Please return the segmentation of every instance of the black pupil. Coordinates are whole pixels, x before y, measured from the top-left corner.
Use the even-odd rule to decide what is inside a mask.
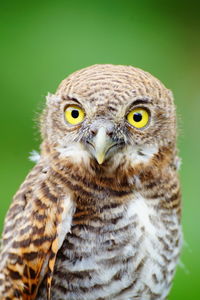
[[[79,115],[79,111],[77,110],[72,110],[71,114],[73,118],[78,118]]]
[[[140,122],[142,119],[142,114],[140,113],[134,113],[133,118],[135,122]]]

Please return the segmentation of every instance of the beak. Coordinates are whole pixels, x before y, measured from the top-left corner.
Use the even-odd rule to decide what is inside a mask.
[[[106,154],[109,149],[115,144],[108,134],[107,133],[107,129],[103,126],[99,128],[96,134],[93,138],[91,142],[91,144],[93,147],[93,154],[97,161],[100,165],[105,161]]]

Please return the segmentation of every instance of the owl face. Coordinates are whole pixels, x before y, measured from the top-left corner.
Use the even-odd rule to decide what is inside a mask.
[[[176,139],[175,134],[176,121],[175,118],[175,111],[171,94],[159,81],[149,74],[141,70],[131,67],[107,65],[97,65],[82,70],[75,73],[62,82],[56,94],[47,96],[47,108],[44,115],[42,129],[44,137],[53,148],[59,153],[62,158],[70,159],[87,164],[93,161],[102,166],[106,164],[117,167],[122,160],[133,166],[142,163],[148,162],[154,155],[158,153],[161,147],[166,146],[174,145]]]

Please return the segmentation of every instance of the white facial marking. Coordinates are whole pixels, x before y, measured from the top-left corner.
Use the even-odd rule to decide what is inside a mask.
[[[134,164],[145,163],[149,161],[158,151],[158,147],[155,145],[145,145],[141,147],[135,146],[136,147],[132,146],[130,150],[130,146],[128,150],[129,151],[130,157],[133,163]]]
[[[60,146],[55,149],[60,153],[60,158],[63,159],[68,158],[72,158],[74,163],[81,163],[82,161],[86,164],[89,164],[90,157],[89,153],[84,147],[81,143],[75,142],[77,143],[73,143],[65,148],[66,147],[60,147]]]
[[[122,161],[126,164],[126,163],[132,166],[133,167],[141,163],[148,163],[158,151],[159,150],[157,146],[149,145],[147,147],[147,145],[140,147],[136,145],[133,145],[129,146],[129,145],[125,147],[120,151],[114,154],[112,158],[113,160],[113,164],[109,171],[112,172],[119,166]],[[134,180],[134,178],[130,178],[130,185],[132,180]],[[138,186],[140,184],[139,180],[138,178],[137,182]],[[126,160],[123,159],[126,158]]]

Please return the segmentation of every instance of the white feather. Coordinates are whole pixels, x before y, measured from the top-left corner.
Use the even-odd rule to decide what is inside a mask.
[[[34,150],[30,152],[29,158],[32,162],[37,163],[40,159],[41,156],[40,156],[39,152],[38,152]]]
[[[65,199],[61,199],[62,203],[63,213],[62,211],[61,223],[59,224],[57,229],[58,233],[58,247],[59,249],[62,245],[66,235],[71,229],[72,218],[75,208],[74,202],[72,200],[70,196],[67,196],[63,198]]]

